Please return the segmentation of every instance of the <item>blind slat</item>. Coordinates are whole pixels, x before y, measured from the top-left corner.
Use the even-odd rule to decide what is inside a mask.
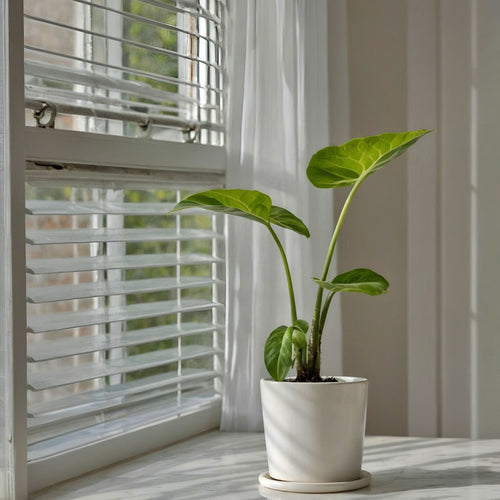
[[[156,342],[196,335],[210,333],[216,331],[221,332],[224,326],[204,323],[183,322],[181,326],[176,325],[165,325],[111,334],[87,335],[43,342],[31,342],[28,348],[28,362],[36,362],[95,352]]]
[[[141,81],[119,79],[106,74],[75,67],[64,66],[25,59],[25,74],[65,83],[84,85],[127,93],[160,102],[178,102],[190,104],[198,103],[195,98],[156,88],[145,82]],[[24,48],[40,53],[57,56],[65,59],[69,59],[106,69],[111,69],[136,75],[150,77],[154,80],[174,83],[169,79],[153,73],[141,72],[124,67],[95,62],[74,56],[56,53],[52,51],[29,46]]]
[[[27,260],[27,273],[32,274],[46,274],[91,271],[122,269],[140,269],[153,267],[157,267],[199,265],[205,265],[215,263],[222,263],[223,260],[212,255],[191,253],[193,254],[182,254],[179,256],[175,254],[151,254],[108,256],[64,258],[53,258],[33,259]]]
[[[66,432],[53,438],[30,444],[29,449],[29,460],[38,460],[47,456],[54,455],[75,448],[82,447],[106,438],[122,434],[125,429],[129,431],[158,422],[164,421],[170,418],[188,414],[194,411],[200,411],[205,408],[220,404],[221,397],[210,388],[202,392],[186,393],[180,398],[173,397],[171,401],[161,402],[157,404],[147,405],[135,412],[126,415],[121,418],[96,424],[71,432]]]
[[[108,393],[93,393],[93,399],[87,404],[80,404],[76,401],[66,401],[66,406],[55,412],[46,412],[28,416],[28,429],[31,433],[38,432],[55,423],[59,426],[67,420],[80,419],[98,414],[124,409],[131,406],[135,406],[179,392],[179,387],[184,391],[202,390],[206,391],[207,385],[213,383],[213,379],[219,374],[213,372],[198,370],[201,372],[195,377],[178,376],[174,374],[163,374],[168,383],[161,387],[154,390],[144,391],[124,396],[112,396]]]
[[[197,99],[184,94],[180,94],[156,88],[145,82],[137,80],[125,80],[113,77],[104,73],[105,69],[110,69],[145,77],[166,83],[177,85],[189,85],[190,82],[155,74],[144,72],[137,73],[132,69],[120,66],[107,65],[103,63],[94,62],[84,59],[75,58],[62,54],[26,46],[26,49],[57,56],[62,58],[78,60],[86,65],[90,64],[103,68],[102,74],[81,68],[64,66],[57,64],[25,59],[25,74],[31,76],[69,84],[82,85],[113,91],[120,92],[147,99],[146,103],[129,102],[136,105],[152,102],[164,103],[165,102],[193,104],[202,105]],[[208,91],[218,93],[221,91],[207,85],[199,85],[198,88]],[[48,90],[56,93],[58,89],[49,88]]]
[[[129,97],[129,99],[104,96],[94,93],[93,94],[59,88],[55,89],[31,83],[25,85],[25,97],[26,103],[40,102],[42,95],[45,100],[57,105],[58,101],[64,104],[71,104],[77,102],[88,107],[92,106],[101,105],[106,108],[112,107],[132,111],[137,109],[137,103]],[[140,108],[145,112],[162,116],[170,116],[183,118],[187,120],[189,114],[189,110],[182,107],[176,106],[177,101],[165,104],[156,102],[149,100],[150,101],[141,103]],[[125,94],[133,97],[130,91]],[[205,108],[203,105],[198,106]],[[216,107],[211,108],[216,110]]]
[[[28,420],[28,445],[34,444],[42,440],[46,441],[61,434],[61,430],[66,433],[94,426],[96,422],[104,419],[110,421],[122,418],[124,414],[128,414],[140,412],[159,406],[168,407],[167,405],[176,404],[180,392],[171,386],[161,391],[154,391],[150,393],[145,393],[120,401],[116,401],[115,405],[108,406],[98,412],[84,412],[71,418],[65,418],[65,413],[57,422],[51,421],[50,417],[40,417]],[[182,384],[182,398],[187,397],[191,398],[196,397],[200,399],[205,398],[213,398],[215,394],[212,387],[214,379],[202,382]]]
[[[103,377],[172,364],[178,361],[210,356],[223,352],[208,346],[189,345],[183,346],[179,353],[179,348],[168,349],[114,359],[93,363],[83,364],[54,369],[40,373],[28,374],[28,387],[32,390],[36,391],[63,386]]]
[[[142,394],[166,389],[177,384],[206,381],[222,375],[211,370],[196,368],[186,368],[181,375],[175,372],[169,372],[107,386],[103,388],[74,393],[68,396],[32,404],[28,410],[28,418],[50,418],[62,413],[69,414],[74,412],[85,411],[86,407],[91,411],[106,405],[106,400],[120,400]]]
[[[127,305],[129,306],[103,308],[54,314],[33,315],[28,320],[28,333],[39,333],[62,330],[106,323],[153,317],[186,312],[200,311],[217,307],[222,307],[222,304],[216,302],[196,299],[185,299],[180,306],[176,301],[149,302]]]
[[[102,38],[106,40],[132,46],[143,49],[174,57],[182,58],[198,64],[202,64],[220,71],[221,67],[218,65],[206,60],[176,51],[167,49],[160,47],[143,43],[128,39],[117,37],[83,28],[62,23],[52,20],[29,15],[25,14],[25,18],[48,26],[52,26],[95,37]],[[166,28],[169,26],[164,24],[163,26]]]
[[[129,215],[166,215],[175,205],[175,203],[160,202],[154,203],[110,202],[109,201],[91,202],[56,201],[51,200],[27,200],[26,205],[26,213],[29,215],[57,215],[62,214],[73,215],[96,214]],[[183,211],[184,215],[206,214],[205,211],[192,209]]]
[[[28,287],[26,299],[28,303],[36,304],[60,301],[117,295],[137,294],[180,289],[205,287],[223,283],[217,280],[211,278],[195,277],[186,276],[179,279],[175,278],[159,278],[123,281],[110,281],[86,283],[79,283],[71,285],[50,286]]]
[[[140,229],[109,229],[98,228],[94,229],[66,229],[44,230],[32,230],[27,232],[26,239],[28,244],[34,245],[57,244],[67,244],[101,242],[116,242],[125,241],[130,242],[153,241],[163,242],[213,239],[221,236],[211,231],[198,229],[164,229],[160,228]]]

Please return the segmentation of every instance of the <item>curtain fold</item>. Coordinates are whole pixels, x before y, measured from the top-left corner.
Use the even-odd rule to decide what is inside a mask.
[[[292,271],[299,317],[310,322],[316,293],[311,277],[320,275],[333,225],[333,196],[331,191],[319,191],[309,184],[305,171],[311,154],[329,143],[327,64],[327,0],[234,0],[230,5],[228,80],[228,186],[260,190],[270,195],[274,204],[288,209],[302,219],[311,230],[311,241],[291,232],[279,231]],[[239,218],[228,218],[228,304],[227,365],[221,429],[235,431],[254,431],[262,429],[259,384],[260,378],[267,376],[263,360],[264,343],[269,333],[278,325],[290,323],[290,311],[284,271],[278,251],[266,228]],[[339,320],[329,327],[335,331],[333,347],[340,347]]]

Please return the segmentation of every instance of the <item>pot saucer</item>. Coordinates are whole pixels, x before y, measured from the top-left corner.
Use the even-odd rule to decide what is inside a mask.
[[[260,474],[259,477],[259,483],[266,488],[290,492],[311,493],[330,493],[341,492],[359,489],[367,486],[371,479],[371,475],[369,472],[362,470],[360,478],[351,481],[335,482],[296,482],[276,480],[272,478],[267,471]]]

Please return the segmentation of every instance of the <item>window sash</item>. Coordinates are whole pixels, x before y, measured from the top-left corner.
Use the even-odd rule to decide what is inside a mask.
[[[75,9],[74,19],[60,17],[50,10],[42,15],[28,3],[25,18],[28,39],[25,45],[26,107],[33,110],[39,126],[54,126],[55,115],[80,116],[91,123],[98,119],[105,120],[92,131],[116,134],[148,134],[154,138],[164,138],[163,129],[180,129],[181,135],[175,140],[196,141],[208,144],[222,144],[222,82],[224,25],[223,20],[224,3],[218,0],[202,0],[198,2],[180,3],[177,7],[154,1],[136,0],[133,6],[143,6],[140,14],[120,9],[118,4],[110,0],[101,5],[85,0],[65,0],[63,4]],[[55,48],[46,42],[52,32],[54,36],[81,39],[82,50],[71,51],[68,47]],[[175,23],[154,18],[159,12],[174,13],[177,19]],[[149,29],[157,30],[157,34],[162,34],[162,43],[156,43],[146,35]],[[137,123],[138,128],[132,129],[121,127],[116,121]],[[179,70],[178,75],[165,70],[175,60]],[[37,29],[50,34],[43,38],[31,36]],[[142,29],[128,33],[127,28],[130,21]],[[87,50],[88,45],[97,46],[96,50]],[[158,56],[164,58],[164,62],[157,61]]]
[[[91,180],[95,178],[95,168],[105,165],[110,173],[108,178],[106,172],[102,172],[101,178],[102,184],[126,181],[139,187],[156,185],[156,183],[169,181],[194,189],[218,177],[217,182],[224,181],[226,166],[225,150],[221,147],[194,143],[177,143],[151,140],[144,138],[131,138],[62,130],[24,127],[24,148],[26,161],[36,165],[30,165],[30,178],[34,180],[39,174],[42,179],[46,169],[58,168],[58,178],[65,182],[65,177],[71,177],[72,181],[78,180]],[[148,183],[143,174],[142,169],[147,169],[151,172]]]

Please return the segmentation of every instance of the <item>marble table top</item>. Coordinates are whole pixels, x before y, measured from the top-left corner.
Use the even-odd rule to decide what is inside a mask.
[[[254,434],[210,432],[181,443],[87,475],[34,494],[30,498],[38,500],[92,500],[137,499],[194,500],[198,499],[245,500],[267,499],[314,500],[326,499],[347,500],[371,498],[384,499],[461,499],[500,500],[500,439],[474,440],[447,438],[366,437],[363,468],[373,474],[370,486],[356,491],[331,494],[312,494],[284,493],[258,486],[258,475],[267,469],[263,434]]]

